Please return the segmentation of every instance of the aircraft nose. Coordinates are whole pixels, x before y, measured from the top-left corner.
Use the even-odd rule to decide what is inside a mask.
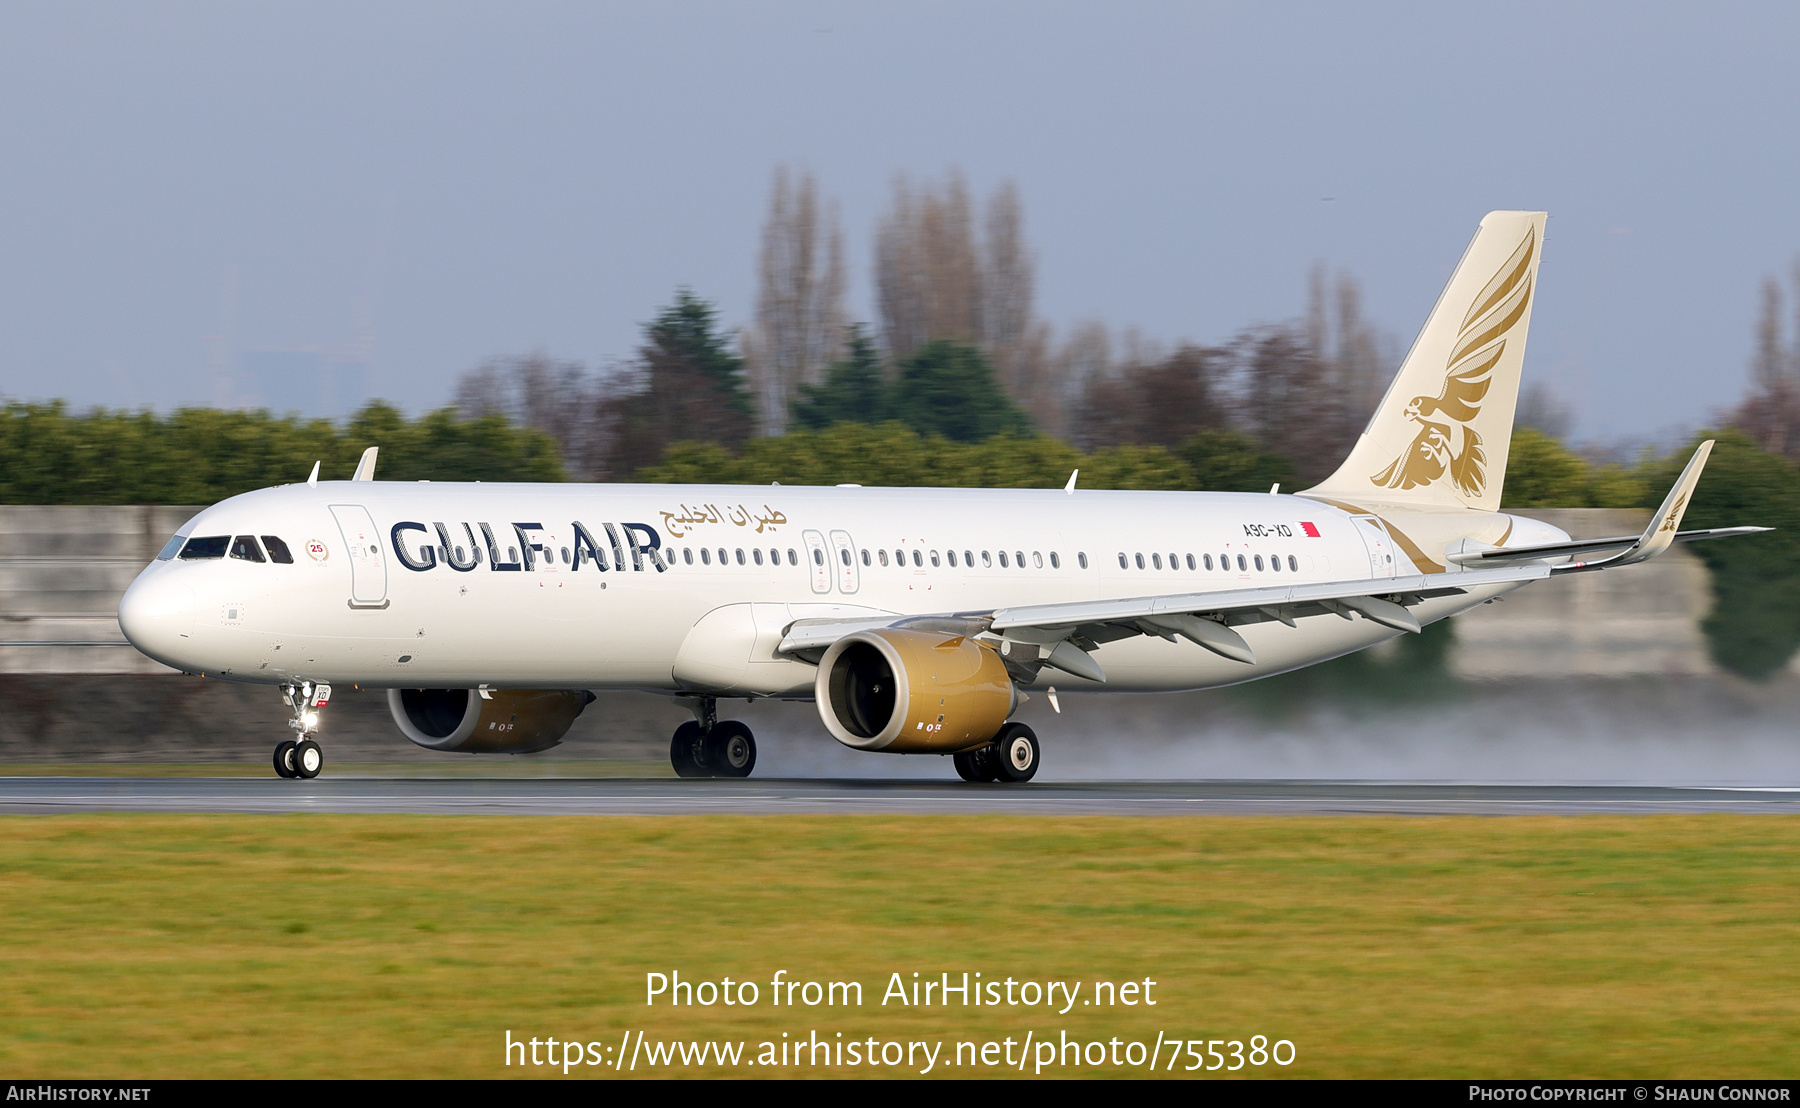
[[[181,658],[191,653],[196,597],[192,588],[167,573],[154,570],[141,575],[129,586],[120,603],[118,614],[120,627],[126,638],[140,651],[150,657],[178,669],[186,667]]]

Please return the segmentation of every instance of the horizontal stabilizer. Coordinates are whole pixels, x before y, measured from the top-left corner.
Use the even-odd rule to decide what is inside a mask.
[[[1485,566],[1576,555],[1626,547],[1639,542],[1642,536],[1627,535],[1516,548],[1502,548],[1449,554],[1446,559],[1453,564],[1468,566],[1477,565]],[[1673,539],[1674,544],[1766,532],[1774,528],[1756,526],[1690,530],[1677,532]]]
[[[1664,500],[1645,532],[1627,548],[1619,553],[1596,561],[1575,561],[1550,567],[1553,574],[1598,570],[1642,562],[1660,554],[1676,541],[1679,526],[1714,444],[1713,439],[1701,443]],[[1730,528],[1733,533],[1749,533],[1762,528]]]

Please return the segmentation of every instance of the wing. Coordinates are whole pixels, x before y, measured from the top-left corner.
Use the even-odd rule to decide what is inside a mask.
[[[1252,665],[1255,659],[1247,642],[1232,628],[1272,620],[1295,626],[1299,619],[1328,615],[1351,619],[1358,615],[1398,630],[1417,632],[1421,626],[1408,608],[1431,598],[1449,596],[1485,586],[1527,582],[1561,574],[1611,568],[1653,558],[1674,542],[1759,532],[1767,528],[1744,527],[1680,533],[1679,524],[1714,443],[1702,442],[1643,536],[1575,542],[1509,550],[1499,549],[1457,552],[1447,559],[1459,569],[1446,573],[1020,606],[983,611],[900,617],[867,615],[850,618],[800,619],[787,626],[776,652],[816,663],[831,644],[854,631],[893,627],[984,637],[999,642],[1008,670],[1017,682],[1030,683],[1045,665],[1095,682],[1105,682],[1104,672],[1091,653],[1104,643],[1139,635],[1155,635],[1173,641],[1181,637],[1224,657]],[[1552,561],[1622,546],[1627,549],[1598,561]],[[1528,559],[1530,564],[1468,569],[1461,566]]]
[[[835,640],[856,631],[890,627],[989,637],[1003,642],[1008,666],[1019,680],[1030,681],[1043,664],[1102,683],[1106,676],[1090,653],[1104,643],[1140,635],[1154,635],[1173,641],[1182,637],[1222,656],[1248,664],[1256,661],[1250,647],[1233,627],[1275,620],[1293,626],[1300,619],[1327,614],[1351,620],[1359,615],[1395,629],[1416,632],[1421,627],[1408,608],[1430,598],[1452,595],[1482,586],[1544,579],[1552,572],[1548,565],[1534,564],[1442,574],[1327,582],[1012,607],[983,612],[945,613],[914,617],[799,620],[789,625],[776,651],[815,662]]]

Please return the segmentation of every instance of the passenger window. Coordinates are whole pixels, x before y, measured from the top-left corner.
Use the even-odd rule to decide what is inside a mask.
[[[1079,567],[1084,570],[1088,568],[1088,564],[1087,557],[1084,552],[1078,552],[1078,559]]]
[[[1297,558],[1290,554],[1287,559],[1290,572],[1298,572],[1298,567]]]
[[[177,534],[170,539],[156,556],[156,560],[164,561],[173,559],[187,541],[187,536]]]
[[[840,550],[840,558],[843,565],[848,566],[852,565],[852,559],[849,550],[846,548]]]
[[[861,557],[862,563],[865,567],[871,565],[871,557],[869,552],[866,548],[861,551]]]
[[[1162,560],[1159,553],[1153,553],[1151,557],[1153,568],[1157,570],[1162,570]]]
[[[694,561],[693,553],[691,548],[683,548],[682,553],[683,559],[685,564],[692,565]]]
[[[1129,569],[1127,556],[1124,552],[1120,552],[1118,557],[1119,564],[1121,569]]]
[[[886,550],[882,549],[877,551],[877,559],[880,566],[884,567],[888,566],[889,562],[888,556]]]
[[[1034,551],[1032,555],[1033,567],[1040,569],[1043,567],[1043,560],[1041,552]]]
[[[793,548],[789,548],[787,552],[788,562],[790,566],[797,566],[798,562],[797,553]]]
[[[1213,567],[1213,561],[1210,554],[1204,554],[1202,559],[1203,567],[1206,571],[1212,571]]]
[[[992,560],[989,552],[985,550],[981,554],[981,559],[983,567],[991,568]]]
[[[779,566],[781,563],[781,554],[779,549],[772,548],[768,551],[769,559],[770,566]]]
[[[709,548],[701,548],[700,554],[701,560],[703,565],[711,565],[711,556]]]
[[[1003,551],[999,551],[998,558],[1000,567],[1005,568],[1009,566],[1007,553]]]
[[[1053,569],[1060,569],[1060,559],[1058,553],[1053,551],[1050,555],[1050,562]]]
[[[1243,555],[1238,555],[1236,559],[1238,568],[1240,572],[1245,572],[1248,568],[1245,556]]]
[[[963,553],[965,565],[970,568],[974,568],[975,562],[972,551],[966,550]]]
[[[1136,567],[1140,570],[1145,569],[1145,561],[1144,556],[1140,553],[1135,555]]]
[[[745,556],[742,548],[738,548],[736,551],[736,563],[741,566],[745,564]]]
[[[1255,569],[1260,572],[1264,569],[1263,557],[1257,554],[1254,558]]]
[[[1196,561],[1194,556],[1191,553],[1186,556],[1186,565],[1188,570],[1192,571],[1196,569]]]
[[[240,535],[233,540],[229,551],[230,557],[261,564],[265,561],[263,553],[254,536]]]
[[[1168,560],[1169,569],[1174,570],[1179,569],[1179,560],[1178,555],[1171,553]]]
[[[814,549],[812,553],[815,565],[823,565],[824,561],[824,555],[822,549]]]
[[[930,551],[930,562],[934,568],[940,567],[940,561],[939,554],[936,550]]]
[[[752,550],[752,555],[754,563],[759,566],[763,564],[763,555],[760,548],[756,548]]]
[[[279,564],[293,564],[293,557],[286,543],[278,537],[270,535],[264,535],[261,540],[267,551],[271,562]]]
[[[951,550],[946,552],[946,557],[950,567],[955,568],[958,564],[956,551]]]
[[[571,559],[569,550],[566,546],[560,549],[561,561],[566,565],[570,564]]]
[[[915,567],[923,567],[923,559],[922,552],[915,549],[912,553],[912,559]]]
[[[1014,554],[1017,567],[1021,569],[1025,568],[1025,557],[1022,551],[1015,551]]]
[[[227,547],[231,541],[230,536],[211,536],[188,539],[179,556],[182,559],[215,559],[224,557]]]

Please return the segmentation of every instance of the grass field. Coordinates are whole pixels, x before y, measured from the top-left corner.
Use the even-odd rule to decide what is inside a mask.
[[[980,1042],[1062,1032],[1082,1040],[1286,1038],[1298,1048],[1292,1066],[1245,1068],[1245,1076],[1792,1076],[1800,1064],[1800,820],[1788,817],[1352,818],[717,817],[645,818],[69,816],[0,818],[0,1072],[10,1077],[342,1076],[505,1076],[502,1035],[616,1043],[632,1028],[649,1039],[776,1041],[789,1036]],[[890,973],[1040,980],[1155,979],[1156,1007],[882,1007]],[[756,1006],[645,1007],[645,973],[676,970],[686,979],[761,982]],[[796,979],[862,981],[862,1007],[774,1008],[767,983],[777,969]],[[740,1069],[744,1075],[899,1073],[822,1067]],[[638,1066],[637,1076],[719,1070]],[[990,1073],[939,1064],[939,1076]],[[1119,1073],[1086,1065],[1063,1076]]]

